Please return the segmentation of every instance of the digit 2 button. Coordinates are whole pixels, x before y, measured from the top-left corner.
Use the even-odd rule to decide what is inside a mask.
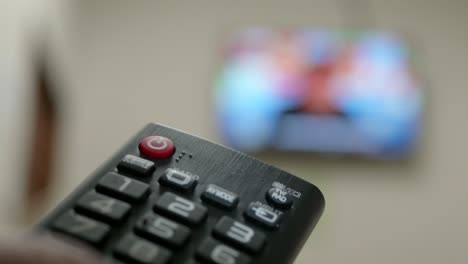
[[[189,225],[194,225],[198,224],[204,220],[207,214],[207,208],[199,204],[186,199],[176,195],[172,193],[166,192],[159,199],[155,204],[154,208],[155,210],[174,218]]]

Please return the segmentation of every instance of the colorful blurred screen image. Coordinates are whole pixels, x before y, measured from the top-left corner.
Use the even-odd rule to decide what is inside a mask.
[[[365,31],[357,32],[342,32],[322,30],[284,31],[265,29],[249,29],[234,35],[228,40],[223,52],[223,66],[217,82],[215,95],[217,122],[222,138],[226,144],[242,151],[253,152],[270,150],[348,154],[394,158],[404,157],[413,151],[420,135],[423,105],[421,88],[412,68],[412,57],[404,40],[400,35],[392,32]]]

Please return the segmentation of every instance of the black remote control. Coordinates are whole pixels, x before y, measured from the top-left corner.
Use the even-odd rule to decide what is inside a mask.
[[[240,264],[254,263],[259,264],[292,263],[318,220],[324,208],[324,199],[318,188],[303,180],[245,154],[176,130],[155,124],[148,124],[108,161],[96,171],[38,225],[39,232],[60,233],[89,244],[104,254],[108,263],[148,264],[165,263],[186,264],[195,263]]]

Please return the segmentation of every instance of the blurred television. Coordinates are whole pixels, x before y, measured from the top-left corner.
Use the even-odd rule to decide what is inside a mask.
[[[268,150],[327,153],[332,154],[352,154],[384,158],[404,158],[414,150],[421,131],[423,101],[421,88],[412,68],[411,55],[404,39],[395,32],[363,31],[356,32],[321,30],[279,30],[258,28],[245,30],[231,36],[223,49],[223,65],[216,86],[215,101],[218,127],[225,144],[246,152],[256,152]]]

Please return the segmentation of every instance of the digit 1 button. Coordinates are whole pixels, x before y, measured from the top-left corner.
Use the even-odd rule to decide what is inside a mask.
[[[279,227],[280,217],[280,215],[276,212],[265,206],[260,205],[256,203],[251,203],[247,209],[245,213],[245,216],[250,220],[255,223],[271,229],[275,229]]]
[[[168,169],[165,173],[159,180],[161,184],[180,191],[189,192],[193,191],[193,190],[197,184],[197,180],[195,179],[190,175],[181,171],[180,171],[173,169]]]
[[[288,192],[282,190],[278,188],[271,188],[267,193],[267,200],[275,207],[282,209],[290,209],[293,204],[293,200],[292,196],[287,193]]]
[[[123,176],[116,173],[111,172],[106,174],[98,183],[96,190],[101,193],[107,194],[108,195],[128,202],[133,203],[140,201],[146,198],[149,193],[149,187],[147,184],[137,181],[131,179]]]
[[[260,251],[263,246],[265,242],[265,235],[262,233],[246,225],[227,216],[223,216],[218,222],[215,227],[213,232],[216,237],[226,242],[251,252],[256,253]]]
[[[101,219],[108,222],[118,222],[123,220],[129,213],[131,208],[129,204],[94,192],[89,192],[79,199],[76,206],[76,210],[85,214],[88,214],[93,217],[97,219]]]
[[[166,159],[172,157],[175,151],[174,143],[169,139],[165,137],[159,136],[150,136],[145,138],[140,142],[139,147],[140,152],[144,155],[150,158],[157,159]]]
[[[207,208],[203,206],[169,192],[166,192],[158,199],[156,203],[154,208],[155,210],[174,218],[190,225],[194,225],[198,224],[203,221],[207,214]]]
[[[92,219],[75,213],[71,211],[68,211],[53,222],[52,229],[72,236],[89,243],[95,245],[101,244],[108,235],[110,231],[110,227],[107,225],[99,222]]]
[[[210,238],[208,238],[202,243],[197,252],[197,256],[201,261],[213,264],[247,264],[251,263],[251,259],[246,255],[242,253],[235,249],[218,242]]]
[[[151,264],[155,263],[162,264],[166,264],[170,259],[172,254],[166,249],[151,243],[151,242],[139,238],[131,234],[127,234],[121,241],[119,241],[114,251],[115,255],[122,260],[140,264]]]
[[[161,216],[150,213],[148,213],[140,219],[137,223],[135,227],[135,231],[140,235],[150,240],[154,240],[156,242],[160,242],[168,244],[169,246],[178,247],[182,246],[187,240],[190,235],[190,229],[187,227],[168,219]]]

